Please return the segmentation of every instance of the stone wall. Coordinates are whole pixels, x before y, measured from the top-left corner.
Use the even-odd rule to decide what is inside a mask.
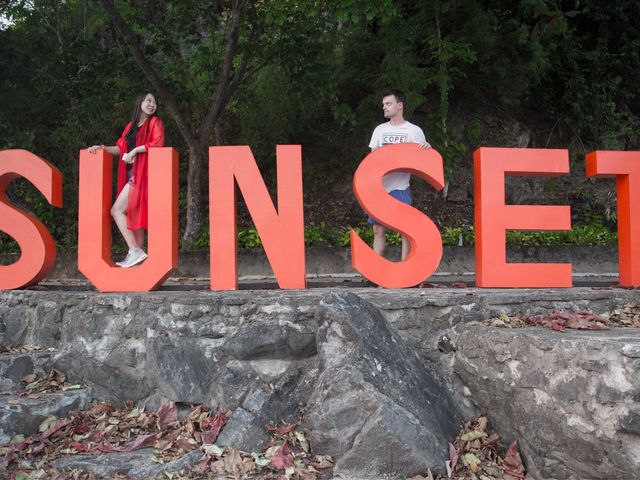
[[[295,420],[298,406],[314,406],[316,412],[328,409],[333,398],[341,398],[347,393],[319,387],[333,374],[333,385],[343,386],[353,401],[368,399],[374,423],[363,422],[338,454],[345,472],[359,469],[357,460],[373,437],[404,445],[397,457],[388,458],[377,467],[377,472],[417,474],[430,462],[434,471],[443,471],[446,452],[441,451],[441,463],[411,447],[411,441],[391,428],[402,423],[424,426],[425,413],[403,402],[393,391],[401,391],[396,373],[400,366],[389,359],[416,356],[420,363],[412,363],[411,378],[430,379],[432,393],[454,405],[434,429],[451,435],[451,422],[483,412],[510,439],[519,439],[529,468],[535,478],[637,478],[640,438],[638,423],[640,416],[639,331],[621,328],[605,332],[561,333],[538,329],[496,329],[478,325],[477,321],[504,313],[546,313],[553,310],[587,310],[600,314],[639,300],[635,290],[578,288],[561,290],[401,289],[312,289],[304,291],[163,291],[140,294],[113,294],[45,289],[0,293],[0,338],[11,344],[29,344],[56,348],[52,362],[75,382],[87,383],[93,397],[121,403],[129,398],[154,408],[165,400],[227,408],[234,412],[223,440],[247,448],[256,448],[265,437],[263,426],[281,419]],[[369,359],[354,371],[348,357],[339,368],[331,363],[331,346],[341,345],[335,352],[353,351]],[[315,426],[320,443],[331,434],[320,418],[307,420]],[[387,338],[390,350],[376,345],[376,338]],[[387,378],[384,389],[370,373]],[[328,309],[349,311],[345,315],[328,314]],[[360,333],[326,335],[329,330]],[[351,318],[362,318],[361,323],[349,326]],[[426,438],[423,430],[418,429],[415,438]],[[417,389],[412,397],[419,399],[423,389]],[[342,327],[327,327],[327,319]]]

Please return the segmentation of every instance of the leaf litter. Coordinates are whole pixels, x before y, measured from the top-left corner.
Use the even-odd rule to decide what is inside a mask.
[[[214,413],[204,405],[194,405],[184,419],[179,419],[177,407],[174,403],[163,404],[157,411],[147,411],[128,402],[122,410],[114,409],[110,403],[96,403],[87,409],[71,411],[65,419],[47,418],[40,426],[40,432],[31,436],[17,435],[8,443],[0,445],[0,476],[7,473],[7,478],[22,480],[50,479],[57,480],[95,480],[103,478],[97,474],[79,470],[60,471],[52,465],[55,460],[66,455],[129,452],[144,448],[154,447],[153,461],[162,464],[176,459],[191,451],[202,450],[202,457],[193,468],[177,472],[167,472],[154,478],[179,480],[220,477],[234,479],[305,480],[320,480],[327,477],[322,470],[329,471],[334,466],[331,457],[311,454],[309,444],[309,430],[301,428],[302,418],[294,423],[267,427],[271,439],[264,452],[250,453],[214,445],[231,412],[221,411]],[[111,478],[124,480],[130,477],[119,475]]]
[[[31,397],[35,395],[60,391],[67,391],[82,388],[82,385],[76,384],[68,384],[66,375],[62,372],[56,369],[52,369],[47,375],[40,377],[34,373],[28,374],[21,379],[21,382],[25,385],[24,390],[19,393],[19,395]]]
[[[96,403],[86,410],[72,411],[66,419],[50,418],[41,425],[41,433],[27,437],[18,434],[10,443],[0,445],[0,458],[4,457],[0,470],[14,480],[101,480],[101,475],[81,470],[59,471],[51,464],[62,455],[87,454],[105,452],[128,452],[147,447],[154,447],[153,460],[158,463],[166,463],[194,450],[202,450],[202,456],[197,464],[189,469],[157,475],[154,479],[185,480],[209,478],[280,480],[320,480],[330,478],[334,463],[332,457],[311,454],[309,446],[310,431],[301,427],[302,419],[293,423],[266,427],[272,438],[262,453],[250,453],[216,445],[215,441],[229,417],[229,412],[220,411],[214,414],[209,408],[201,405],[194,405],[184,419],[180,420],[175,403],[164,404],[155,412],[135,407],[128,401],[123,410],[114,409],[110,403]],[[447,474],[434,477],[429,471],[425,476],[417,475],[408,480],[531,480],[523,464],[515,441],[505,450],[500,443],[501,437],[491,429],[485,415],[464,423],[455,441],[449,444],[449,458],[446,462]],[[116,480],[130,480],[127,475],[116,475],[109,478]]]
[[[501,437],[492,430],[486,416],[481,416],[464,423],[454,443],[449,443],[449,458],[446,462],[447,473],[436,477],[430,472],[425,475],[416,475],[407,480],[534,480],[531,476],[527,474],[518,449],[517,442],[512,442],[508,448],[503,448],[500,443]]]
[[[4,341],[0,341],[0,354],[11,354],[34,353],[40,353],[53,352],[56,350],[53,348],[46,348],[39,346],[31,346],[15,345],[11,345]]]
[[[618,327],[631,327],[640,328],[640,304],[625,304],[623,308],[615,310],[609,314],[598,315],[585,311],[554,311],[545,315],[527,315],[523,313],[518,313],[511,315],[504,313],[499,316],[484,320],[483,325],[506,328],[518,328],[534,326],[542,327],[561,332],[567,329],[592,330],[606,330]]]

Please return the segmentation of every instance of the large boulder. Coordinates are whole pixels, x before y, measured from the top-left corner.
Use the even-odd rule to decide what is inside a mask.
[[[313,429],[314,450],[337,457],[336,471],[364,478],[379,478],[382,473],[409,475],[430,470],[441,472],[448,454],[448,442],[455,438],[461,418],[452,399],[435,373],[428,370],[424,363],[396,332],[391,331],[377,308],[352,293],[331,293],[323,299],[317,312],[318,328],[317,341],[321,372],[306,411],[306,422]]]
[[[627,480],[640,478],[640,330],[621,328],[602,332],[582,331],[557,332],[541,328],[503,329],[470,324],[463,328],[457,342],[455,357],[455,372],[467,386],[469,395],[481,411],[487,412],[493,425],[511,441],[517,439],[525,456],[528,470],[535,478],[576,480],[590,478]]]

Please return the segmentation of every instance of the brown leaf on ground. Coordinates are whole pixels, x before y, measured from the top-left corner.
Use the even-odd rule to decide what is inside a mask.
[[[636,304],[626,304],[621,308],[616,310],[609,316],[609,320],[612,324],[623,327],[631,327],[640,328],[640,305]]]
[[[227,421],[230,415],[229,412],[219,412],[213,417],[208,416],[200,420],[200,427],[202,431],[202,439],[204,444],[214,444]]]
[[[514,441],[509,447],[505,455],[504,460],[505,464],[515,471],[520,472],[524,471],[524,467],[518,450],[517,442]]]
[[[10,354],[27,353],[33,353],[40,352],[44,351],[43,347],[35,346],[11,345],[4,341],[0,341],[0,354],[6,353]],[[48,351],[54,351],[55,349],[49,347]]]
[[[37,379],[37,377],[35,373],[32,373],[25,376],[21,379],[21,382],[24,384],[30,384],[36,381]]]
[[[596,315],[590,312],[583,311],[571,312],[564,311],[562,312],[554,311],[544,316],[540,315],[529,316],[522,313],[511,315],[504,314],[484,321],[483,324],[488,326],[512,328],[519,328],[527,326],[539,326],[548,328],[555,331],[564,332],[568,328],[572,329],[593,330],[605,330],[617,325],[605,316]],[[640,326],[640,311],[637,319]]]
[[[239,476],[243,473],[244,465],[242,459],[238,450],[230,448],[227,453],[224,457],[224,468],[226,473],[240,477]]]
[[[276,434],[281,435],[287,434],[294,430],[301,422],[301,420],[298,420],[297,422],[279,427],[268,426],[267,428],[267,432]]]
[[[66,375],[62,372],[56,369],[52,369],[48,375],[48,379],[52,382],[54,382],[59,385],[62,385],[67,379]]]
[[[434,284],[426,281],[419,284],[418,288],[446,288],[446,285],[436,284]]]
[[[161,405],[156,413],[157,417],[157,429],[160,431],[164,431],[167,427],[169,425],[177,421],[177,409],[174,402],[171,402]]]
[[[71,411],[68,418],[47,422],[46,432],[29,437],[16,437],[15,443],[0,446],[1,465],[13,478],[18,471],[23,471],[32,478],[95,480],[85,472],[61,473],[52,467],[52,462],[60,456],[79,454],[95,455],[99,452],[128,452],[151,446],[157,448],[153,456],[161,462],[170,461],[196,449],[204,449],[202,459],[191,469],[171,478],[183,480],[200,478],[211,473],[238,478],[288,478],[292,480],[318,480],[318,470],[333,468],[331,457],[311,455],[308,430],[296,431],[302,421],[273,428],[272,439],[267,452],[250,454],[230,449],[224,449],[213,444],[229,417],[229,412],[219,412],[214,415],[206,406],[193,406],[187,418],[181,421],[174,414],[175,404],[164,405],[156,412],[147,412],[128,401],[123,409],[115,411],[109,403],[96,404],[83,411]],[[36,476],[36,466],[45,476]],[[25,469],[20,465],[34,465]]]
[[[450,466],[453,471],[456,467],[458,463],[459,458],[458,451],[454,445],[450,443],[449,444],[449,454]]]
[[[59,391],[63,391],[80,388],[80,385],[72,385],[68,384],[66,375],[62,372],[53,368],[46,376],[40,378],[34,373],[27,375],[20,380],[25,384],[25,391],[20,392],[20,396],[28,396],[32,398],[37,394]]]
[[[314,461],[310,462],[310,465],[317,469],[325,469],[333,467],[334,463],[331,457],[329,456],[316,456]]]
[[[108,452],[129,452],[146,447],[151,445],[155,442],[156,438],[156,434],[152,434],[140,435],[134,440],[122,446],[115,445],[111,444],[103,443],[97,446],[97,450],[107,453]]]
[[[506,480],[511,477],[518,480],[525,479],[525,471],[515,441],[505,452],[499,445],[500,436],[491,429],[486,417],[482,416],[466,422],[462,427],[454,443],[449,445],[449,456],[450,476],[444,475],[437,476],[438,480],[469,480],[473,479],[480,480]]]
[[[274,455],[268,458],[272,467],[279,470],[283,470],[294,465],[293,456],[289,453],[285,452],[283,447],[277,451]]]
[[[549,316],[550,318],[558,321],[563,327],[575,329],[604,330],[610,328],[605,324],[609,322],[601,317],[585,311],[580,311],[578,312],[552,312]]]

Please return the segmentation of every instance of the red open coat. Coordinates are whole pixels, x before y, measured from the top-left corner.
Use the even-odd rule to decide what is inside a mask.
[[[148,227],[148,152],[151,147],[164,147],[164,125],[159,117],[153,116],[145,121],[136,134],[136,146],[145,145],[147,152],[137,154],[132,169],[132,175],[133,181],[130,185],[127,210],[127,227],[130,231]],[[130,121],[125,127],[121,136],[116,143],[120,150],[120,155],[118,167],[118,189],[118,196],[127,182],[126,164],[121,158],[128,150],[126,135],[132,126]]]

